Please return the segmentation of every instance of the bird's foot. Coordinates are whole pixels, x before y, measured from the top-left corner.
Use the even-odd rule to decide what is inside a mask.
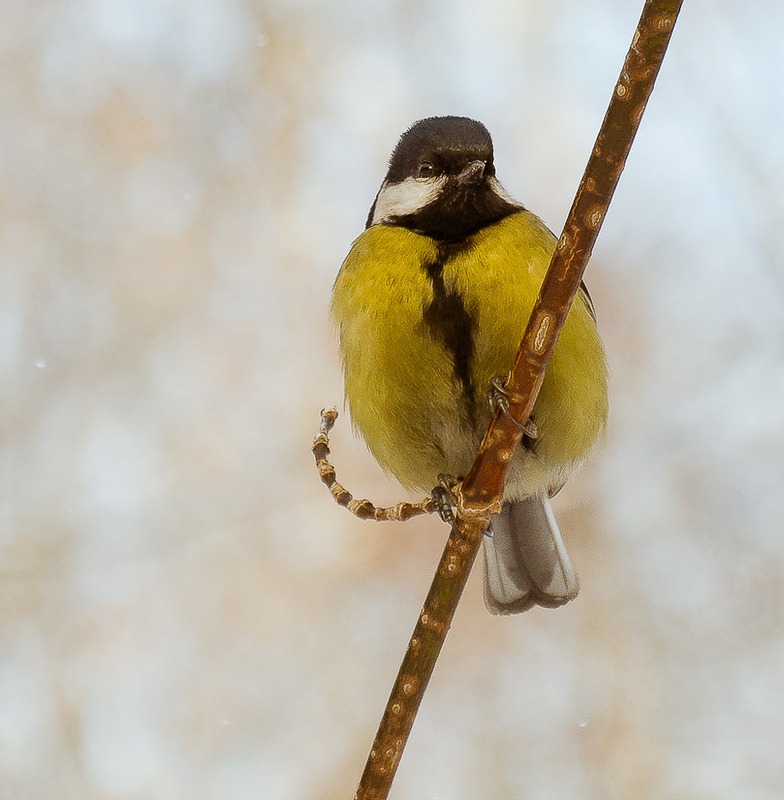
[[[436,510],[442,520],[451,526],[454,524],[455,518],[454,509],[457,503],[455,496],[452,489],[461,481],[453,476],[442,474],[438,476],[438,485],[431,491],[431,496],[436,503]]]
[[[500,409],[521,431],[526,438],[531,441],[535,441],[539,436],[539,428],[531,417],[525,423],[521,423],[514,419],[511,414],[509,408],[509,393],[506,389],[504,379],[500,376],[496,376],[491,379],[491,385],[488,394],[488,401],[490,406],[493,411]]]

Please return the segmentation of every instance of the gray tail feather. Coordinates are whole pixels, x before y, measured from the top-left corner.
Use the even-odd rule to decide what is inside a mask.
[[[517,501],[504,503],[502,511],[491,520],[489,535],[484,538],[485,567],[484,596],[486,608],[493,614],[509,614],[522,612],[537,604],[546,607],[557,607],[576,597],[579,590],[579,583],[554,517],[549,499],[545,496],[536,496]]]

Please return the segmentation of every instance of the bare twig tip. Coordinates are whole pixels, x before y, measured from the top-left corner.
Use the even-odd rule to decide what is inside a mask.
[[[368,499],[355,500],[352,494],[338,482],[335,467],[329,462],[330,448],[329,434],[338,416],[337,410],[333,407],[321,410],[319,431],[313,442],[312,449],[320,479],[329,489],[336,503],[344,507],[359,518],[377,521],[393,521],[404,522],[415,516],[434,513],[438,508],[432,498],[428,497],[416,504],[402,502],[390,507],[380,507],[375,505]]]

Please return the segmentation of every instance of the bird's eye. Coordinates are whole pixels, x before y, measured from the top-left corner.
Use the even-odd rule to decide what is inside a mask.
[[[420,164],[418,168],[417,174],[417,178],[424,179],[431,177],[435,174],[435,169],[432,163],[425,161]]]

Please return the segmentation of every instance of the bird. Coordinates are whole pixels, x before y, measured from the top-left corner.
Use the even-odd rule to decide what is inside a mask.
[[[430,491],[444,474],[463,478],[471,467],[494,410],[487,395],[510,370],[557,241],[541,219],[510,196],[496,176],[492,138],[484,124],[463,116],[436,116],[417,121],[400,136],[362,232],[353,243],[337,275],[332,291],[331,314],[337,331],[343,371],[345,400],[354,426],[381,467],[409,490]],[[492,614],[520,613],[536,605],[555,608],[575,598],[580,585],[549,502],[605,432],[608,413],[607,365],[590,295],[582,284],[556,344],[525,434],[510,464],[500,512],[493,517],[484,538],[484,601]]]

